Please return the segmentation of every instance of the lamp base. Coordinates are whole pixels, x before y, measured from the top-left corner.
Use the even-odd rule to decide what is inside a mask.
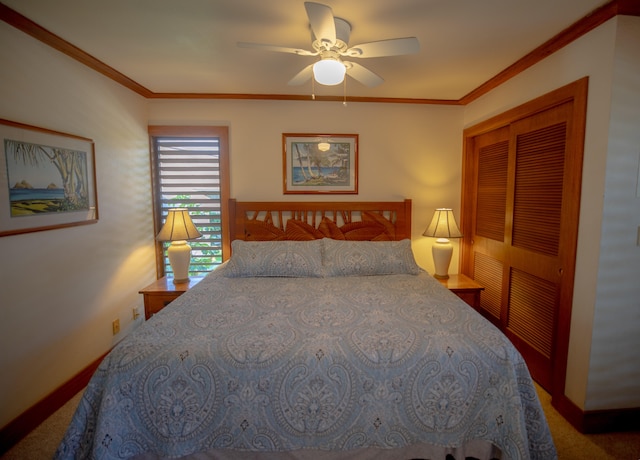
[[[168,258],[173,271],[174,278],[173,283],[175,284],[188,282],[189,278],[188,273],[190,264],[191,252],[191,248],[185,240],[178,240],[172,242],[167,251]]]
[[[438,238],[432,248],[432,252],[435,268],[435,273],[433,276],[438,279],[449,279],[448,271],[453,251],[453,246],[447,238]]]

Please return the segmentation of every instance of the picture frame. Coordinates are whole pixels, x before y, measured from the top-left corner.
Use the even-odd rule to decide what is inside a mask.
[[[359,138],[357,134],[321,134],[299,133],[283,133],[282,137],[283,149],[283,194],[358,194],[358,144]]]
[[[88,138],[29,125],[0,118],[0,237],[96,223],[98,219],[94,141]]]

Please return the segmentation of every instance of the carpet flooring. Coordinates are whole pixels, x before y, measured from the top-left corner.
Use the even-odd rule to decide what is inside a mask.
[[[640,432],[629,432],[583,435],[573,428],[551,405],[551,397],[539,387],[538,392],[555,442],[559,460],[640,460]],[[59,443],[63,436],[81,397],[81,392],[0,458],[3,460],[44,460],[51,459]]]

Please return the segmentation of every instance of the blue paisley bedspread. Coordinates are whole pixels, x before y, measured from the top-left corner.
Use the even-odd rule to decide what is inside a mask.
[[[403,452],[413,458],[446,453],[464,456],[479,446],[490,447],[489,458],[518,459],[556,459],[555,448],[529,372],[519,353],[501,332],[427,274],[316,278],[227,278],[222,266],[119,343],[103,361],[88,386],[55,458],[66,459],[174,458],[191,455],[195,458],[278,458],[277,453],[339,451],[347,454]]]

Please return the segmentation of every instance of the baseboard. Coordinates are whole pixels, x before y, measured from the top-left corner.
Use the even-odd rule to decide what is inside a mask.
[[[583,433],[588,434],[612,432],[640,431],[640,408],[632,408],[628,409],[603,410],[593,411],[587,411],[584,418]]]
[[[87,385],[91,377],[106,355],[106,353],[90,364],[69,380],[33,406],[13,420],[0,430],[0,456],[7,452],[12,447],[59,409],[67,402]]]
[[[567,421],[582,434],[591,434],[613,432],[640,431],[640,408],[616,409],[589,411],[584,411],[577,406],[565,396],[559,398],[552,398],[552,404]]]

